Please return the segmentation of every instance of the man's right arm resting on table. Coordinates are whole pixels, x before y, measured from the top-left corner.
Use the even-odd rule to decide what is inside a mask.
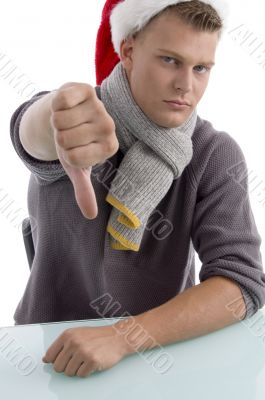
[[[50,112],[51,102],[54,92],[50,92],[35,102],[27,109],[22,118],[19,129],[19,135],[21,143],[25,150],[32,156],[40,160],[48,161],[57,160],[58,157],[55,145],[53,129],[50,122],[51,110]]]

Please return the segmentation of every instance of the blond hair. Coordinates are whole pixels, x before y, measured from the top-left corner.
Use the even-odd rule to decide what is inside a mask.
[[[210,4],[207,4],[199,0],[191,0],[187,2],[181,2],[167,7],[161,11],[149,20],[147,25],[141,30],[132,35],[135,37],[139,34],[145,32],[151,22],[163,14],[174,14],[182,20],[185,24],[192,26],[195,30],[199,31],[208,32],[218,32],[219,39],[221,38],[223,26],[223,22],[218,13]]]

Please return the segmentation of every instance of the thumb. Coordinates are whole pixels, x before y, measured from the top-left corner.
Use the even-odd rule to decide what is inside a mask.
[[[84,168],[76,168],[69,166],[66,170],[67,173],[72,182],[74,189],[76,201],[81,211],[85,218],[92,219],[96,218],[98,211],[96,198],[93,186],[91,182],[91,171],[92,167]]]
[[[70,166],[65,160],[59,145],[58,146],[55,140],[56,146],[57,154],[60,161],[64,169],[71,181],[73,185],[75,194],[76,201],[81,211],[85,218],[92,219],[96,218],[98,211],[97,203],[95,194],[93,186],[91,180],[91,174],[92,166],[87,168],[79,168]]]

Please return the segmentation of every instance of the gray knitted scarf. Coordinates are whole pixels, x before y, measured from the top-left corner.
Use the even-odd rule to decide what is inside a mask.
[[[174,179],[179,178],[192,157],[193,151],[191,137],[195,128],[197,117],[196,108],[189,117],[181,126],[174,128],[165,128],[158,125],[148,118],[135,101],[132,95],[128,79],[123,64],[119,62],[108,77],[102,83],[100,89],[100,96],[105,108],[115,122],[117,136],[121,150],[124,156],[112,182],[107,196],[105,200],[113,206],[110,215],[106,231],[110,234],[112,248],[118,250],[128,250],[139,251],[140,245],[149,216],[168,191]]]

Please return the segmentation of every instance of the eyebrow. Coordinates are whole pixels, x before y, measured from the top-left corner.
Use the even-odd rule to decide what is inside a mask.
[[[182,56],[170,50],[164,49],[159,49],[157,50],[162,51],[173,55],[179,59],[183,61],[184,60]],[[200,64],[204,64],[213,66],[214,64],[215,66],[215,63],[211,61],[210,62],[206,62],[202,61],[198,63]]]

